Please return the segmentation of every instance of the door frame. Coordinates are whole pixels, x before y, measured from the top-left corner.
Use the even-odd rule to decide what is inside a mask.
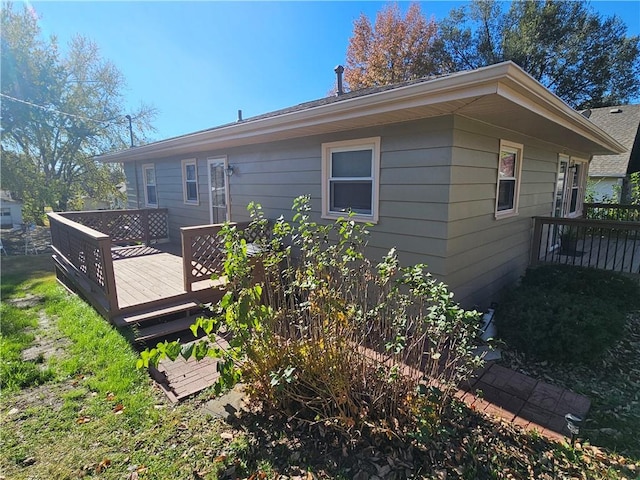
[[[222,164],[223,169],[223,173],[225,193],[225,201],[226,205],[225,214],[225,221],[231,221],[231,207],[230,196],[229,177],[228,173],[229,169],[228,157],[226,156],[207,157],[207,175],[208,179],[209,205],[210,223],[214,224],[214,217],[213,213],[214,209],[213,201],[214,197],[212,193],[213,189],[211,171],[211,165]],[[219,206],[214,208],[220,208]]]
[[[579,157],[575,157],[571,156],[570,161],[569,170],[571,173],[570,177],[566,183],[564,217],[569,218],[577,218],[583,216],[584,200],[589,162],[586,160]],[[575,187],[577,189],[576,196],[576,206],[575,211],[570,212],[572,200],[572,191]],[[576,168],[580,168],[577,174],[577,186],[574,187],[574,180],[576,177]]]
[[[556,177],[556,188],[554,191],[554,199],[552,209],[551,216],[557,218],[573,218],[580,217],[583,211],[584,195],[586,185],[586,174],[588,167],[588,161],[584,159],[564,154],[558,155],[558,165]],[[580,167],[577,180],[577,190],[576,210],[570,213],[572,194],[574,187],[574,181],[578,164]],[[562,187],[562,194],[560,198],[558,195],[558,182],[563,163],[566,163]],[[558,210],[558,202],[560,199],[560,207]]]

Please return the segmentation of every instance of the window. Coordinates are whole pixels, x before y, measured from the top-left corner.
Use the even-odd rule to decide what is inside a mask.
[[[569,201],[568,216],[580,216],[582,213],[584,194],[584,190],[586,163],[577,159],[572,158],[573,165],[569,169],[569,186],[570,190],[569,195]]]
[[[182,160],[183,187],[184,197],[184,202],[188,204],[198,204],[197,166],[196,159]]]
[[[522,156],[523,146],[518,144],[501,140],[498,165],[498,173],[495,218],[501,218],[516,215],[518,211],[519,189],[519,185],[522,162]]]
[[[585,160],[561,154],[559,157],[559,168],[557,181],[555,207],[553,214],[556,217],[567,217],[571,218],[578,217],[582,215],[587,168],[588,164]]]
[[[157,190],[156,183],[155,168],[153,164],[147,164],[143,166],[143,175],[145,187],[145,205],[148,207],[157,207],[158,203],[157,196]]]
[[[322,156],[323,218],[336,218],[353,212],[355,220],[378,222],[378,198],[380,143],[380,137],[340,142],[326,143],[322,145]]]
[[[552,214],[553,217],[561,217],[565,216],[565,203],[567,182],[568,174],[569,156],[561,154],[559,154],[559,163],[556,184],[554,207]]]

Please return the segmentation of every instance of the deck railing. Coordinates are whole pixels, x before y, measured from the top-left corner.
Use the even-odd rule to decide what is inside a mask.
[[[629,221],[640,222],[640,205],[627,205],[600,203],[584,203],[584,217],[588,219],[624,221]]]
[[[544,263],[555,263],[597,268],[625,273],[640,274],[640,222],[603,220],[534,217],[534,228],[530,263],[534,265]]]
[[[113,244],[130,244],[138,242],[143,242],[147,245],[156,240],[168,240],[168,209],[158,209],[103,210],[91,211],[65,212],[60,215],[77,223],[91,228],[109,236]]]
[[[184,288],[187,292],[191,292],[193,288],[193,283],[211,278],[215,274],[221,274],[226,256],[224,248],[223,239],[217,235],[223,226],[223,224],[214,224],[205,226],[181,227]]]
[[[118,311],[118,305],[111,251],[111,240],[108,235],[86,226],[80,224],[60,214],[54,213],[48,213],[52,242],[58,277],[67,285],[70,280],[74,289],[79,289],[84,295],[101,313],[111,315]],[[64,278],[60,278],[61,273]]]
[[[226,253],[224,245],[224,239],[218,235],[224,224],[205,225],[181,228],[184,289],[188,292],[193,291],[193,283],[210,279],[212,275],[222,275],[224,264],[226,258]],[[255,228],[248,229],[250,222],[243,222],[239,223],[231,223],[239,230],[244,231],[244,237],[247,243],[255,243],[259,238],[263,239],[270,237],[270,224],[266,224],[266,230]]]

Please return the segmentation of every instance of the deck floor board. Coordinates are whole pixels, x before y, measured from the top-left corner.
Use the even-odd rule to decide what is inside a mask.
[[[173,297],[185,294],[183,275],[183,266],[179,245],[171,244],[159,244],[152,247],[132,247],[114,250],[112,254],[119,307],[124,308]],[[210,287],[213,282],[205,282],[204,287]]]

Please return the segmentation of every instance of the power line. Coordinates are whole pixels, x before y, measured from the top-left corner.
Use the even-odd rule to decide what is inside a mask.
[[[65,112],[55,109],[20,99],[1,93],[0,92],[0,97],[1,97],[20,103],[52,113],[54,113],[82,120],[89,121],[97,123],[103,123],[107,124],[110,123],[118,117],[106,120],[100,120],[71,113]]]

